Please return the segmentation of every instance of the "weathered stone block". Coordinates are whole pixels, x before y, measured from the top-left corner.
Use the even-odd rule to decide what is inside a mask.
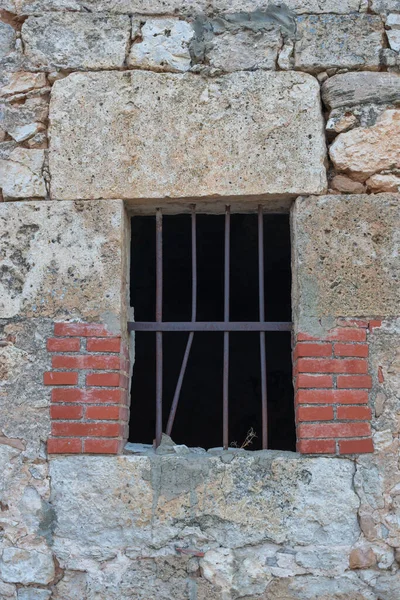
[[[14,96],[27,94],[30,92],[38,91],[46,86],[46,76],[42,73],[33,73],[21,71],[14,73],[5,74],[1,77],[0,96],[6,98]]]
[[[309,13],[313,14],[324,13],[342,13],[344,14],[359,11],[360,0],[285,0],[285,2],[278,1],[272,2],[268,0],[212,0],[212,5],[215,10],[222,12],[251,12],[260,9],[267,9],[271,4],[278,5],[285,4],[289,9],[298,14]]]
[[[127,61],[128,66],[159,71],[180,72],[184,72],[189,70],[191,66],[191,59],[189,45],[194,35],[194,31],[191,25],[185,21],[171,18],[148,19],[142,26],[133,23],[133,38],[135,34],[140,35],[140,41],[133,44]]]
[[[370,195],[332,196],[301,198],[296,201],[293,213],[293,222],[295,257],[294,289],[296,325],[300,331],[309,332],[314,319],[344,316],[397,315],[400,298],[398,263],[399,229],[399,199],[397,195],[382,194],[376,196]]]
[[[16,33],[14,28],[10,25],[1,21],[0,22],[0,59],[4,58],[7,55],[14,50],[16,37]]]
[[[4,548],[0,561],[0,575],[5,582],[28,584],[32,583],[43,584],[48,584],[55,576],[54,562],[50,551],[46,553],[15,548]]]
[[[357,128],[338,136],[330,148],[330,157],[337,170],[347,172],[360,181],[364,181],[373,174],[386,170],[400,168],[400,110],[386,110],[377,120],[376,124],[368,128]]]
[[[275,70],[279,50],[282,44],[282,39],[279,29],[275,28],[270,31],[261,32],[241,31],[235,34],[228,32],[221,35],[215,36],[209,48],[206,52],[206,62],[210,67],[223,72],[231,72],[243,70],[253,70],[258,69]]]
[[[400,12],[400,0],[372,0],[371,6],[371,10],[376,13],[383,13],[396,12]]]
[[[137,71],[126,73],[106,73],[74,74],[54,84],[50,113],[51,147],[50,151],[51,193],[54,199],[81,198],[135,198],[243,196],[259,195],[289,197],[303,192],[322,193],[326,187],[325,148],[318,82],[308,75],[296,73],[237,73],[207,82],[195,75],[161,75]]]
[[[19,13],[24,14],[35,14],[47,11],[83,11],[116,13],[127,14],[139,14],[148,15],[165,14],[169,15],[175,13],[194,14],[205,11],[209,3],[207,0],[21,0],[19,8]]]
[[[328,79],[322,86],[322,96],[324,103],[329,109],[333,109],[345,106],[349,107],[365,103],[382,104],[394,104],[400,102],[400,75],[394,73],[354,72],[336,75]]]
[[[5,200],[11,200],[25,198],[44,198],[46,194],[45,182],[43,176],[44,150],[17,148],[11,152],[8,160],[0,160],[0,186]]]
[[[55,68],[82,69],[102,69],[123,67],[130,37],[130,20],[128,16],[118,15],[102,15],[65,13],[63,14],[51,14],[28,18],[23,25],[22,30],[25,53],[32,65],[37,68],[51,70]]]
[[[383,25],[379,17],[361,14],[352,14],[340,16],[336,15],[307,16],[298,18],[298,27],[297,31],[298,39],[295,45],[295,68],[313,73],[317,73],[327,69],[344,68],[348,69],[355,68],[362,68],[370,70],[378,70],[380,63],[380,52],[384,45],[384,38]]]
[[[120,201],[107,202],[99,201],[90,203],[78,203],[28,202],[0,204],[0,226],[2,239],[8,239],[2,250],[2,258],[0,290],[0,313],[3,318],[22,317],[47,317],[60,320],[70,317],[80,317],[87,320],[109,321],[116,323],[121,315],[121,307],[126,293],[120,284],[124,277],[123,266],[125,238],[123,206]]]

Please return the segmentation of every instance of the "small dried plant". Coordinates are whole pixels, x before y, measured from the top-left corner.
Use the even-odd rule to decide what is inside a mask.
[[[253,428],[251,427],[248,431],[245,439],[241,445],[240,447],[236,441],[235,441],[230,444],[231,447],[236,448],[244,449],[251,445],[252,445],[253,442],[256,437],[257,439],[257,435]]]

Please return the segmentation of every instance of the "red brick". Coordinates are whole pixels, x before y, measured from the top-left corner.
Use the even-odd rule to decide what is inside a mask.
[[[382,325],[382,320],[371,320],[369,323],[369,329],[371,333],[375,328],[380,328]]]
[[[49,454],[80,454],[82,451],[82,441],[79,439],[66,439],[68,438],[61,439],[49,438],[47,442],[47,450]]]
[[[336,445],[335,440],[329,439],[323,439],[319,440],[299,440],[297,446],[297,451],[304,454],[335,454],[336,450]]]
[[[354,440],[339,440],[339,454],[351,454],[372,453],[374,450],[373,442],[371,438],[366,439]]]
[[[121,430],[119,423],[66,423],[52,422],[52,433],[54,436],[71,437],[85,437],[89,436],[94,437],[119,437]]]
[[[342,420],[370,420],[372,416],[371,409],[366,406],[339,406],[337,409],[337,419]]]
[[[65,402],[69,403],[72,402],[89,403],[126,404],[126,394],[124,390],[116,389],[83,389],[57,388],[52,391],[52,402]]]
[[[86,385],[90,386],[111,387],[119,387],[120,383],[120,373],[91,373],[86,376]]]
[[[83,415],[83,408],[80,406],[54,406],[54,405],[50,407],[50,417],[55,420],[74,420],[81,419]]]
[[[76,385],[78,382],[78,373],[72,372],[45,372],[44,375],[44,385],[50,385],[54,386],[59,385]]]
[[[88,406],[85,415],[87,419],[102,420],[118,420],[120,415],[119,407],[114,406]]]
[[[319,341],[319,338],[310,335],[305,333],[301,333],[301,332],[297,334],[297,340],[298,342],[307,341]]]
[[[106,327],[100,324],[92,323],[55,323],[54,328],[54,334],[57,336],[95,337],[114,337],[116,336],[107,331]]]
[[[334,419],[333,406],[322,407],[318,407],[300,406],[297,410],[296,414],[298,422],[305,421],[328,421]]]
[[[76,352],[80,350],[80,340],[77,338],[67,338],[63,339],[55,338],[49,338],[47,342],[47,350],[50,352]]]
[[[368,344],[358,344],[334,343],[334,355],[341,357],[360,357],[364,358],[368,357]]]
[[[368,391],[352,390],[302,390],[297,391],[296,398],[296,404],[364,404],[368,403]]]
[[[365,320],[353,319],[338,319],[338,325],[341,327],[353,327],[368,328],[369,324],[369,322]]]
[[[294,360],[300,357],[328,357],[332,356],[332,344],[328,343],[297,343],[294,353]]]
[[[359,342],[365,342],[367,334],[366,329],[360,328],[360,329],[345,327],[341,328],[338,328],[330,331],[325,339],[328,341]]]
[[[121,349],[121,338],[118,337],[114,338],[110,338],[106,339],[98,338],[89,338],[87,341],[87,350],[91,352],[110,352],[119,353]]]
[[[299,372],[304,373],[353,373],[362,374],[367,373],[368,369],[367,361],[362,359],[323,359],[301,358],[297,362]]]
[[[343,389],[343,388],[358,389],[362,388],[364,389],[368,389],[372,388],[372,378],[368,375],[359,376],[353,375],[341,375],[337,377],[337,387]]]
[[[90,356],[92,355],[74,356],[57,355],[52,357],[52,367],[55,369],[96,369],[115,370],[119,370],[120,366],[120,361],[119,356]]]
[[[378,380],[380,384],[382,384],[384,383],[384,379],[383,370],[381,366],[379,366],[378,369]]]
[[[350,423],[332,423],[302,424],[298,425],[298,438],[344,438],[365,437],[371,435],[371,428],[369,423],[359,422],[354,422]]]
[[[122,451],[123,445],[123,441],[117,439],[113,440],[99,439],[88,439],[84,441],[84,453],[103,454],[118,454]]]
[[[296,389],[299,388],[328,388],[328,389],[333,387],[333,379],[332,375],[319,375],[299,374],[295,382]]]

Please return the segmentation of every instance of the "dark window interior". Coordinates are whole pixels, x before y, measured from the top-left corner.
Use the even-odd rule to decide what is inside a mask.
[[[183,384],[172,436],[175,443],[206,448],[222,446],[222,379],[223,333],[199,332],[195,335]],[[229,424],[230,444],[242,445],[251,427],[257,436],[247,450],[261,449],[261,394],[259,333],[230,333]],[[294,406],[291,357],[291,337],[289,332],[268,332],[266,336],[267,364],[269,447],[273,449],[295,450]],[[163,321],[191,321],[191,225],[190,214],[163,217]],[[231,292],[230,321],[258,321],[258,282],[257,215],[232,214],[231,219]],[[224,241],[224,215],[197,215],[198,286],[197,321],[223,321]],[[267,321],[291,321],[291,263],[289,217],[285,214],[264,216],[265,264],[265,308]],[[130,434],[130,442],[152,443],[155,435],[155,333],[136,332],[135,337],[135,359],[132,387]],[[132,222],[131,299],[136,321],[155,321],[155,217],[133,217]],[[163,423],[165,428],[189,333],[164,333]]]

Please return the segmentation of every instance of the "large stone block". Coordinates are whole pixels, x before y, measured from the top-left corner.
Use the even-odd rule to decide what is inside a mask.
[[[371,10],[374,12],[379,13],[400,12],[400,0],[372,0],[371,6]]]
[[[257,10],[264,10],[273,5],[284,5],[297,14],[302,14],[335,13],[344,14],[359,11],[360,0],[285,0],[285,2],[268,0],[212,0],[212,5],[215,10],[222,12],[251,12]]]
[[[395,73],[376,72],[355,72],[336,75],[328,79],[322,86],[322,96],[324,103],[329,109],[333,109],[346,106],[349,107],[365,103],[380,104],[396,104],[400,103],[400,75]]]
[[[125,295],[121,282],[124,278],[123,267],[124,239],[124,217],[122,201],[98,201],[93,203],[55,202],[25,202],[0,204],[0,238],[2,242],[2,264],[0,268],[0,313],[3,318],[22,317],[43,317],[63,319],[76,316],[88,320],[112,321],[120,318]]]
[[[102,15],[67,13],[61,14],[51,14],[28,18],[24,23],[22,29],[22,35],[26,57],[35,68],[51,70],[55,68],[78,69],[102,69],[122,67],[126,57],[130,36],[130,20],[128,16],[120,15]]]
[[[302,193],[322,193],[326,187],[325,148],[318,82],[308,75],[297,73],[237,73],[208,81],[192,74],[172,75],[136,71],[123,73],[106,73],[74,74],[54,84],[50,112],[50,150],[51,194],[53,199],[98,198],[167,198],[236,196],[289,197]]]
[[[329,69],[343,68],[350,69],[361,68],[371,70],[378,70],[380,63],[380,53],[384,45],[384,31],[381,19],[376,16],[355,14],[347,15],[311,15],[298,18],[298,25],[297,32],[298,40],[295,45],[295,68],[313,73]]]
[[[399,309],[400,295],[398,257],[400,239],[399,232],[399,196],[387,194],[375,195],[332,196],[301,198],[297,200],[293,211],[294,253],[294,303],[297,329],[308,333],[314,321],[326,317],[353,316],[396,315]]]

